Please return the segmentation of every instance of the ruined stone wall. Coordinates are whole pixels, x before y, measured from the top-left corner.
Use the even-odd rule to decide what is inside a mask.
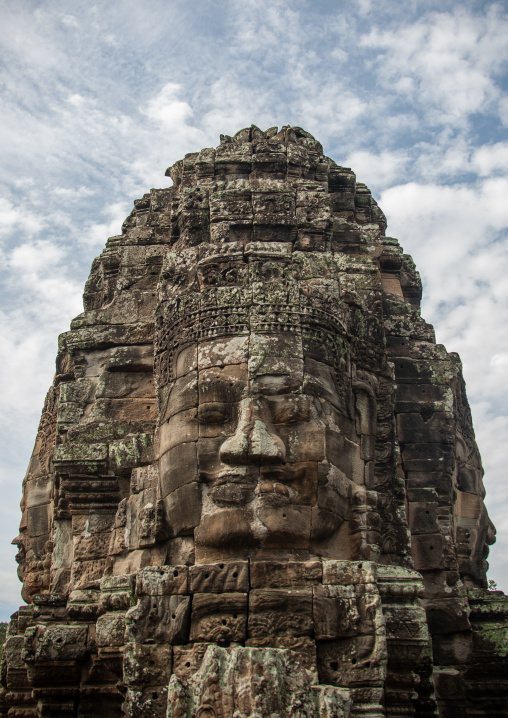
[[[433,329],[420,316],[421,283],[411,258],[385,232],[386,220],[365,185],[356,182],[355,174],[324,156],[320,143],[298,127],[262,131],[252,126],[170,167],[174,186],[145,195],[93,265],[84,293],[84,311],[60,338],[56,377],[47,397],[32,458],[24,483],[18,560],[26,603],[12,618],[4,653],[0,715],[19,716],[367,716],[506,715],[508,601],[502,593],[486,591],[486,558],[495,533],[485,510],[481,467],[458,357],[435,343]]]

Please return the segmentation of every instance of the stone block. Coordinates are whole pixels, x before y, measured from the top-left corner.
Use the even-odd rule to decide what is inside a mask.
[[[74,536],[73,541],[73,560],[99,559],[107,556],[110,539],[110,532],[106,533],[97,533]]]
[[[264,548],[279,546],[282,549],[308,549],[311,530],[311,507],[307,506],[293,505],[274,506],[267,502],[257,509],[256,516],[268,531],[261,541]]]
[[[282,439],[287,448],[286,459],[291,462],[320,461],[324,459],[326,455],[325,442],[325,434],[324,427],[317,425],[313,425],[310,422],[303,426],[299,427],[298,431],[291,427],[282,427],[278,428],[278,434]],[[298,435],[298,441],[295,440]]]
[[[254,537],[252,528],[253,514],[251,510],[240,508],[223,509],[212,514],[204,514],[201,521],[194,534],[196,551],[196,562],[201,563],[219,562],[223,560],[233,560],[241,558],[248,558],[250,549],[254,542]]]
[[[198,353],[198,366],[200,371],[209,367],[217,366],[219,367],[236,364],[246,364],[248,360],[248,356],[249,336],[240,336],[230,339],[216,340],[200,343]]]
[[[466,694],[466,685],[463,672],[454,668],[446,668],[436,667],[433,673],[436,692],[436,698],[448,701],[459,701],[462,703]]]
[[[195,527],[199,525],[201,517],[201,488],[199,484],[193,482],[182,486],[178,488],[164,498],[164,505],[167,523],[172,536],[186,535],[192,533]]]
[[[108,445],[103,443],[87,444],[79,444],[75,442],[56,446],[53,455],[53,460],[55,463],[74,462],[78,463],[86,461],[102,461],[107,459],[108,455]]]
[[[317,683],[316,650],[316,641],[312,638],[308,636],[274,636],[270,637],[249,638],[245,642],[245,647],[271,647],[290,650],[297,654],[298,658],[304,666],[312,675]]]
[[[335,640],[317,642],[317,658],[318,674],[320,683],[350,687],[379,685],[386,677],[386,643],[383,635],[373,635],[347,638]]]
[[[254,191],[252,194],[252,207],[254,214],[254,222],[258,224],[269,225],[291,225],[295,224],[295,197],[293,192],[288,187],[285,191]],[[260,163],[260,155],[255,155],[256,163]],[[281,158],[281,162],[285,163],[285,158]]]
[[[197,473],[198,471],[196,442],[180,443],[161,455],[159,462],[160,484],[163,497],[167,496],[180,487],[197,481]]]
[[[173,649],[173,673],[180,677],[185,678],[197,672],[200,667],[207,649],[210,644],[209,642],[197,642],[192,644],[188,644],[183,646],[175,646]]]
[[[345,586],[353,584],[369,584],[375,582],[374,564],[368,561],[323,560],[323,583],[333,585]]]
[[[196,369],[190,371],[183,376],[178,378],[165,388],[163,395],[164,402],[159,420],[162,423],[168,420],[171,416],[198,406],[198,373]]]
[[[424,610],[421,606],[405,605],[402,603],[389,605],[385,605],[383,598],[383,614],[386,626],[386,635],[388,641],[396,641],[397,661],[402,662],[400,654],[401,650],[406,650],[406,661],[409,661],[409,654],[416,650],[416,657],[415,664],[419,661],[422,650],[427,650],[428,642],[428,629]]]
[[[160,426],[159,431],[160,452],[166,452],[175,447],[184,443],[197,441],[198,435],[197,408],[192,408],[180,412],[172,416]]]
[[[48,475],[37,476],[27,481],[25,487],[26,507],[28,508],[46,505],[50,503],[52,493],[54,489],[54,481],[52,476]]]
[[[122,399],[98,398],[94,403],[91,416],[95,421],[99,422],[114,421],[120,423],[138,422],[142,424],[154,424],[157,418],[155,400],[150,398],[130,398]]]
[[[469,619],[470,610],[465,598],[462,601],[457,598],[439,599],[426,600],[425,605],[428,627],[431,634],[456,633],[468,631],[472,628]]]
[[[32,506],[27,509],[27,527],[29,535],[34,536],[38,536],[47,534],[49,530],[49,525],[51,505],[49,503],[37,506]]]
[[[174,360],[175,366],[174,370],[176,379],[186,375],[197,368],[197,344],[193,344],[187,347],[186,347],[179,351]]]
[[[96,397],[105,398],[146,398],[153,399],[155,395],[154,381],[152,372],[147,372],[143,371],[137,372],[133,371],[125,372],[118,371],[110,372],[106,371],[101,376],[97,385],[96,393]]]
[[[88,588],[93,584],[98,584],[98,581],[103,577],[106,567],[107,558],[101,558],[93,560],[74,561],[72,565],[71,574],[71,585],[73,589],[84,588]]]
[[[192,600],[192,615],[190,635],[190,641],[205,642],[213,641],[218,643],[232,641],[239,642],[245,640],[247,628],[247,593],[227,593],[223,594],[201,593],[195,593]]]
[[[430,472],[434,471],[445,472],[452,472],[454,468],[454,454],[451,447],[435,443],[415,444],[407,444],[403,447],[402,454],[403,465],[406,471],[417,471]]]
[[[3,650],[2,654],[10,669],[15,670],[25,670],[26,668],[23,658],[24,640],[24,636],[18,636],[15,635],[7,637],[3,646]]]
[[[335,514],[343,520],[349,517],[351,509],[353,489],[353,485],[351,481],[332,469],[329,475],[327,484],[319,486],[317,497],[317,507],[327,510]]]
[[[125,619],[125,612],[110,612],[99,617],[97,621],[96,634],[97,645],[100,647],[121,646],[124,644],[124,636],[126,624]]]
[[[116,592],[103,594],[100,598],[100,607],[102,612],[113,611],[126,611],[133,605],[133,597],[131,592],[125,591],[114,591]],[[72,592],[75,594],[78,592]]]
[[[397,386],[395,410],[400,414],[407,412],[420,412],[423,410],[440,411],[444,411],[448,412],[453,410],[453,396],[451,388],[446,386],[429,383],[421,383],[417,384],[400,384]]]
[[[228,404],[236,403],[246,396],[248,376],[247,364],[234,364],[223,366],[214,366],[204,369],[199,372],[199,402],[222,402]]]
[[[140,570],[136,576],[136,583],[135,592],[138,597],[145,596],[183,595],[188,593],[188,567],[184,565],[171,565],[173,566],[147,567]]]
[[[168,646],[149,644],[138,644],[128,643],[124,649],[123,672],[124,681],[130,686],[154,686],[167,684],[171,675],[172,661],[172,647]]]
[[[397,416],[397,426],[399,439],[402,443],[423,444],[431,443],[450,444],[455,441],[455,423],[453,419],[453,415],[449,412],[440,412],[436,411],[429,418],[425,419],[421,413],[402,413]]]
[[[87,636],[88,630],[86,626],[53,625],[46,627],[39,632],[36,639],[35,662],[42,662],[78,660],[84,659],[87,653]]]
[[[70,591],[69,599],[67,605],[70,619],[85,620],[95,622],[97,618],[103,611],[100,601],[101,597],[99,591],[95,589],[87,590],[80,590]],[[119,611],[130,606],[130,600],[126,601],[126,593],[121,593],[121,605],[117,606]],[[109,607],[105,610],[117,610],[116,605]]]
[[[268,588],[291,588],[304,587],[320,583],[322,579],[322,562],[317,560],[299,561],[266,561],[251,561],[250,568],[250,581],[253,589]]]
[[[472,634],[469,632],[461,633],[449,633],[437,634],[432,637],[433,659],[435,664],[441,666],[455,666],[469,663],[472,657],[473,651],[473,645]]]
[[[412,534],[434,534],[438,533],[439,529],[437,518],[437,502],[430,501],[423,503],[413,502],[409,503],[409,523]]]
[[[137,604],[125,614],[126,636],[132,642],[141,644],[151,642],[159,644],[185,644],[189,638],[190,613],[191,605],[190,597],[179,595],[159,595],[155,596],[143,596],[139,598]]]
[[[355,592],[351,590],[354,586],[318,585],[313,587],[313,611],[314,633],[316,640],[329,640],[356,635],[360,629],[360,615],[357,604],[357,599]]]
[[[311,635],[313,630],[312,609],[312,587],[302,589],[253,589],[249,594],[249,613],[248,628],[249,638],[261,638],[269,636],[300,636]]]
[[[431,534],[423,534],[412,536],[414,565],[417,570],[424,570],[441,569],[446,568],[443,561],[444,544],[442,536],[438,532]]]
[[[191,593],[245,593],[249,591],[249,565],[247,561],[231,561],[229,562],[199,564],[189,567],[189,580]]]

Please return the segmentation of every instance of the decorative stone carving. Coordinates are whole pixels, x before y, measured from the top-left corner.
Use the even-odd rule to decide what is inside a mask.
[[[188,155],[168,170],[174,186],[146,194],[94,263],[84,294],[84,311],[60,339],[55,380],[47,398],[23,492],[18,561],[25,605],[12,618],[4,653],[0,715],[23,718],[49,716],[215,717],[294,716],[340,718],[505,716],[508,690],[507,665],[508,598],[486,589],[486,558],[495,534],[483,504],[482,472],[458,358],[435,343],[433,329],[419,315],[421,283],[412,261],[393,238],[385,236],[386,220],[366,187],[324,155],[320,143],[300,128],[250,128],[221,139],[221,146]]]
[[[313,685],[306,670],[299,662],[294,653],[276,648],[250,648],[236,647],[228,649],[214,645],[207,648],[198,673],[180,676],[176,671],[171,677],[168,694],[168,714],[175,717],[189,715],[211,718],[227,718],[234,715],[240,718],[255,716],[283,715],[310,718],[317,716],[344,718],[350,715],[351,701],[348,691],[330,686]]]

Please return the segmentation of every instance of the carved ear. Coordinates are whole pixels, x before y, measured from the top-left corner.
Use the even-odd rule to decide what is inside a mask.
[[[373,389],[367,383],[355,381],[353,385],[353,389],[355,396],[355,411],[356,431],[358,435],[374,435],[376,430],[376,399]]]

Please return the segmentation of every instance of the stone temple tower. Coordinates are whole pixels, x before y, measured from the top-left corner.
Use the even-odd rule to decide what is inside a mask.
[[[60,338],[55,379],[46,400],[31,462],[24,482],[18,560],[25,604],[13,615],[4,652],[0,715],[12,718],[183,717],[210,718],[306,718],[499,717],[508,715],[508,597],[486,588],[486,558],[495,533],[483,503],[482,472],[458,357],[435,343],[433,328],[420,317],[421,284],[412,260],[385,231],[387,221],[366,186],[357,182],[354,173],[324,156],[320,143],[297,126],[262,131],[254,126],[221,138],[220,146],[189,154],[168,170],[174,186],[145,194],[93,265],[84,293],[84,311]]]

